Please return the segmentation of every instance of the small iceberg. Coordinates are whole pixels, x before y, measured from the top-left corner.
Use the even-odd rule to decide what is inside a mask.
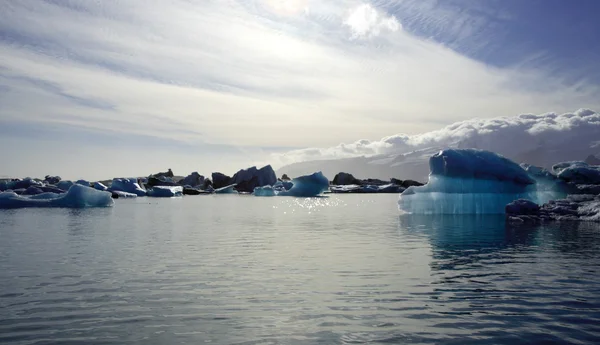
[[[111,185],[108,191],[120,191],[128,193],[136,194],[138,196],[146,196],[146,191],[137,183],[137,179],[133,178],[114,178]]]
[[[183,195],[183,187],[179,186],[155,186],[147,190],[147,196],[150,197],[161,197],[165,198],[174,197],[178,197]]]
[[[24,208],[31,207],[53,207],[74,208],[97,207],[107,207],[115,205],[110,193],[96,190],[92,188],[77,184],[70,187],[67,193],[59,194],[48,192],[29,197],[24,196],[20,196],[13,192],[4,192],[0,193],[0,209]]]
[[[292,180],[290,189],[286,190],[286,184],[282,183],[278,185],[277,183],[273,186],[256,187],[254,190],[254,196],[282,196],[305,197],[315,197],[327,191],[329,187],[329,181],[321,172],[317,172],[310,175],[301,176]]]
[[[214,191],[217,194],[238,194],[238,192],[233,188],[237,185],[236,184],[232,184],[227,186],[219,188]]]

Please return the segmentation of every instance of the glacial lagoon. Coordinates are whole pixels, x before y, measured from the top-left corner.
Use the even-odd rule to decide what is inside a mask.
[[[280,344],[411,343],[454,344],[599,343],[600,335],[600,224],[583,222],[560,222],[543,225],[507,223],[503,215],[398,215],[397,194],[347,195],[334,194],[316,198],[261,198],[238,195],[212,195],[166,199],[154,198],[118,199],[114,208],[54,209],[43,208],[0,210],[0,344]]]

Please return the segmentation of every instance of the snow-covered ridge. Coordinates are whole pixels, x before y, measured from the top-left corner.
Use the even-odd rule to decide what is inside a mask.
[[[327,176],[343,170],[362,178],[369,177],[385,179],[395,177],[404,179],[425,180],[428,173],[428,158],[437,151],[446,148],[474,148],[496,152],[518,163],[528,163],[538,166],[549,168],[554,164],[565,161],[582,160],[591,155],[600,155],[600,114],[590,109],[581,109],[571,113],[560,114],[550,113],[538,115],[529,114],[507,117],[472,119],[455,123],[438,130],[414,135],[397,134],[374,141],[364,139],[348,144],[342,144],[327,148],[310,148],[291,151],[274,157],[285,165],[277,171],[293,175],[303,174],[314,170],[317,165]]]

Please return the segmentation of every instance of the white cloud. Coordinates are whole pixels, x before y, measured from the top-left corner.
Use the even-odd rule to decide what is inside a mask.
[[[6,1],[0,16],[0,120],[67,125],[74,131],[78,129],[113,132],[123,135],[141,135],[193,145],[227,145],[254,153],[242,162],[233,156],[226,156],[210,169],[231,171],[250,160],[264,160],[262,147],[325,147],[363,137],[375,138],[396,132],[411,134],[428,131],[445,124],[480,116],[490,117],[526,112],[565,111],[581,107],[599,108],[600,92],[594,84],[570,85],[539,70],[519,68],[494,68],[465,57],[436,43],[419,39],[402,30],[397,20],[372,4],[358,4],[354,1],[294,1],[272,9],[286,15],[267,14],[253,2],[194,2],[179,0],[160,1],[94,2],[79,0],[52,3],[33,0]],[[402,146],[403,137],[391,137],[381,143],[364,141],[321,151],[312,156],[342,157],[382,152],[382,146]],[[13,160],[16,166],[24,163],[34,145],[22,145]],[[189,155],[189,170],[196,170],[194,163],[208,158],[207,154],[199,148],[197,153]],[[358,37],[377,39],[348,40],[348,28]],[[117,174],[119,166],[96,167]],[[104,152],[99,160],[115,159]],[[166,156],[164,164],[174,166]]]
[[[498,152],[509,157],[517,157],[521,154],[543,147],[547,151],[558,151],[565,152],[572,151],[574,156],[582,151],[594,152],[594,144],[600,132],[600,114],[591,110],[582,109],[572,113],[557,114],[551,113],[537,115],[527,114],[510,117],[472,119],[455,123],[438,130],[414,135],[397,134],[373,141],[363,139],[352,143],[323,148],[312,148],[296,150],[272,156],[275,161],[285,164],[314,160],[334,159],[387,154],[404,154],[414,151],[430,148],[458,147],[483,149]],[[583,159],[586,157],[573,157],[570,159]]]
[[[397,19],[393,16],[386,16],[369,4],[362,4],[354,8],[353,8],[344,23],[346,25],[351,29],[353,38],[365,38],[377,36],[384,30],[395,32],[401,29],[401,25]]]

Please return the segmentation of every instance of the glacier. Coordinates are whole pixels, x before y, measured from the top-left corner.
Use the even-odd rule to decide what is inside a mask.
[[[319,195],[328,190],[329,186],[329,180],[320,172],[316,172],[310,175],[306,175],[295,178],[291,181],[291,188],[287,189],[286,187],[289,187],[289,183],[277,183],[273,186],[256,187],[253,192],[255,196],[282,196],[305,197],[314,197]]]
[[[430,173],[428,183],[423,186],[411,186],[401,193],[398,202],[398,207],[402,212],[421,214],[501,214],[505,213],[505,206],[515,200],[524,199],[537,203],[543,203],[562,195],[554,190],[552,184],[540,184],[524,169],[516,163],[494,152],[474,149],[446,149],[435,154],[429,158]]]
[[[66,193],[60,194],[50,192],[44,193],[29,197],[20,196],[13,192],[4,192],[0,193],[0,209],[36,207],[51,207],[74,208],[97,207],[107,207],[115,205],[110,193],[96,190],[96,189],[77,184],[73,184]]]

